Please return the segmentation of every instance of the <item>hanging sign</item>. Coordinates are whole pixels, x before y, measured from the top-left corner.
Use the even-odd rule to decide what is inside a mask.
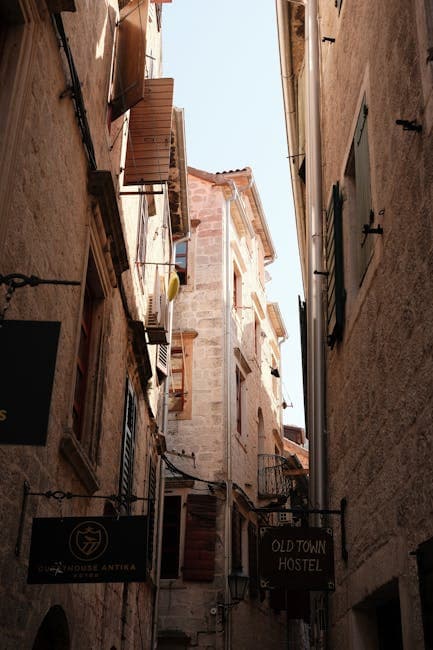
[[[60,322],[32,321],[14,321],[6,320],[1,322],[0,329],[0,444],[33,445],[45,445],[46,441],[51,398],[60,328]]]
[[[33,523],[27,583],[36,584],[71,583],[143,582],[146,578],[147,516],[127,516],[118,518],[100,517],[34,518]]]
[[[288,526],[260,527],[259,552],[259,566],[262,588],[284,587],[289,590],[308,590],[327,591],[335,589],[334,572],[333,538],[331,529],[317,528],[308,528]]]

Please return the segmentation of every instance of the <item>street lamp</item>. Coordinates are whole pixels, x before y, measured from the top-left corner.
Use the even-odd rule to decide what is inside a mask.
[[[230,594],[230,603],[217,602],[217,607],[223,610],[223,613],[230,609],[244,600],[247,586],[250,578],[239,571],[235,571],[228,575],[228,583]]]

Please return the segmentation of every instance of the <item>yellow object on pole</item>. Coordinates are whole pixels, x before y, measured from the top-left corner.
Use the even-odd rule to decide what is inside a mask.
[[[180,284],[180,282],[178,274],[174,271],[171,272],[168,285],[167,295],[168,301],[172,301],[177,295],[179,290]]]

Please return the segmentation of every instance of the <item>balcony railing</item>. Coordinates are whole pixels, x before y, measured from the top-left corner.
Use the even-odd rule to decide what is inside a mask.
[[[258,454],[258,494],[259,498],[274,498],[282,496],[290,496],[291,479],[287,476],[287,471],[290,467],[286,458],[278,455],[266,454]]]

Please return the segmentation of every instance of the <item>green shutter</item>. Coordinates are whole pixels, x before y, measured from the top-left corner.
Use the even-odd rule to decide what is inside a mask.
[[[307,386],[308,386],[307,379],[307,319],[306,302],[301,300],[301,299],[298,295],[299,318],[300,330],[301,350],[303,385],[304,406],[305,424],[305,428],[307,439],[309,435],[308,428],[308,423]]]
[[[128,377],[126,386],[125,399],[124,426],[122,455],[119,488],[120,497],[123,499],[130,497],[132,493],[135,438],[136,414],[136,397],[131,383]],[[128,500],[122,503],[122,509],[126,514],[130,514],[131,510],[131,504]]]
[[[344,315],[345,295],[343,275],[343,248],[342,225],[342,202],[338,182],[333,186],[331,202],[326,215],[326,250],[327,280],[327,335],[328,345],[332,348],[336,342],[342,339],[344,323]]]
[[[361,283],[364,276],[372,254],[374,241],[372,237],[363,233],[364,225],[371,226],[373,213],[372,208],[370,174],[370,169],[368,135],[368,109],[364,97],[356,126],[354,140],[355,175],[356,189],[356,231],[359,248],[359,283]]]

